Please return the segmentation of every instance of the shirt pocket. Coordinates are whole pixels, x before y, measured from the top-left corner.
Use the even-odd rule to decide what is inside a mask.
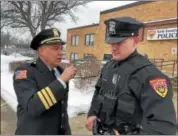
[[[117,108],[116,117],[124,121],[129,122],[130,122],[133,117],[134,114],[136,110],[136,100],[133,95],[129,92],[122,92],[119,96],[117,102]]]

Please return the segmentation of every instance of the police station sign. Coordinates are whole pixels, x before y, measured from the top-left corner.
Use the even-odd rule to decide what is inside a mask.
[[[169,28],[165,29],[160,29],[148,30],[147,35],[147,40],[164,40],[177,39],[178,38],[177,29],[178,28]]]

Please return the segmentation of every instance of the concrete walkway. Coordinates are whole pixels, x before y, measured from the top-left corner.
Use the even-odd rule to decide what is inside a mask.
[[[13,135],[15,134],[16,124],[16,114],[8,104],[1,98],[1,135]],[[86,118],[86,114],[84,114],[73,118],[69,118],[71,119],[69,120],[72,132],[72,134],[76,135],[80,135],[84,134],[88,135],[92,135],[91,132],[87,131],[85,127],[85,123],[87,116]],[[176,91],[174,91],[174,95],[173,99],[176,110],[177,112],[177,95]]]
[[[16,124],[16,115],[15,113],[9,105],[1,98],[1,135],[13,135],[15,134]]]
[[[1,98],[1,132],[0,134],[3,135],[13,135],[15,134],[16,124],[16,114],[10,106]],[[80,115],[76,117],[72,118],[69,119],[71,120],[69,120],[72,132],[72,134],[84,134],[91,135],[91,132],[87,131],[85,127],[86,115],[85,113],[84,115]]]

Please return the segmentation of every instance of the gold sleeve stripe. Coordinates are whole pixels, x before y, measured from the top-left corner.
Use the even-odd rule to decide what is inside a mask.
[[[37,93],[40,99],[47,110],[50,108],[44,97],[40,91],[37,92]]]
[[[49,87],[46,87],[46,90],[54,104],[57,103],[57,102],[53,94],[53,93]]]
[[[50,107],[53,105],[51,100],[49,96],[45,90],[43,88],[41,91],[44,96],[46,99]]]

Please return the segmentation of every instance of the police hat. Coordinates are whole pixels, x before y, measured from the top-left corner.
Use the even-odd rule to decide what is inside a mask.
[[[61,33],[55,28],[51,28],[53,29],[47,29],[43,30],[34,37],[31,43],[30,47],[35,50],[37,50],[40,46],[45,45],[53,45],[57,43],[61,43],[59,44],[63,45],[66,43],[60,39],[60,37]]]
[[[114,44],[119,43],[128,38],[129,37],[134,37],[139,35],[139,30],[142,26],[143,28],[143,23],[136,20],[130,17],[123,17],[119,18],[111,19],[105,21],[106,29],[106,38],[105,36],[106,43],[110,44]]]

